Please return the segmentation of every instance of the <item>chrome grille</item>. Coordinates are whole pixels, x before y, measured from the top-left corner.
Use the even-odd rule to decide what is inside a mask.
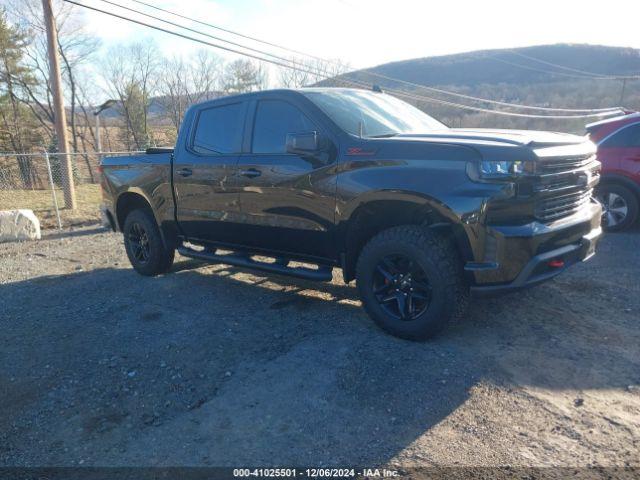
[[[541,158],[536,164],[536,173],[537,181],[533,191],[537,192],[534,208],[534,215],[539,221],[547,222],[559,219],[573,214],[588,204],[593,193],[593,188],[599,178],[600,164],[596,160],[596,156],[591,153],[587,155],[581,155]]]
[[[562,157],[560,158],[556,157],[541,159],[537,164],[537,173],[542,174],[550,174],[575,170],[584,168],[585,167],[596,160],[595,155],[579,155],[581,156]]]
[[[568,216],[576,212],[590,201],[592,194],[592,189],[587,190],[580,190],[572,193],[555,196],[556,195],[542,198],[536,203],[535,212],[536,218],[543,221],[549,221]]]

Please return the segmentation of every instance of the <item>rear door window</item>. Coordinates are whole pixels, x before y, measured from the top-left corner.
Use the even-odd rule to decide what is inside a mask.
[[[286,137],[288,133],[298,133],[316,131],[317,129],[301,110],[293,105],[283,101],[277,100],[263,100],[258,103],[254,125],[252,147],[252,153],[275,154],[279,154],[286,153]]]
[[[244,102],[229,104],[204,109],[199,113],[191,147],[195,152],[206,155],[227,154],[231,154],[240,152],[241,148],[246,106]]]
[[[635,124],[622,129],[603,142],[602,147],[613,147],[617,148],[624,147],[640,147],[640,124]]]

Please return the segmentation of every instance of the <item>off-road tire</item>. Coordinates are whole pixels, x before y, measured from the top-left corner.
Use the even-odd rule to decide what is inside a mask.
[[[385,331],[400,338],[421,341],[431,338],[440,332],[451,321],[464,316],[469,301],[469,291],[465,281],[461,261],[454,244],[444,235],[422,226],[409,225],[390,228],[376,235],[364,246],[357,261],[356,272],[357,285],[364,308],[372,319]],[[410,320],[394,317],[387,313],[374,292],[374,275],[380,262],[384,259],[395,255],[417,262],[428,280],[431,288],[430,302],[425,311]]]
[[[136,209],[129,213],[125,220],[123,229],[125,249],[131,264],[136,271],[141,274],[147,276],[155,276],[168,272],[173,263],[175,253],[175,249],[167,248],[164,243],[154,217],[152,213],[146,209]],[[140,252],[137,248],[137,242],[133,239],[138,236],[141,230],[146,236],[148,248],[146,259],[142,258]]]

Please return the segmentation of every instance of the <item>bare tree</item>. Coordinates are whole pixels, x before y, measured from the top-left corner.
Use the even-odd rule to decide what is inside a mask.
[[[282,86],[286,88],[296,88],[314,85],[324,80],[335,83],[340,83],[335,79],[349,70],[349,65],[338,60],[327,60],[311,58],[307,59],[306,58],[291,58],[290,62],[294,68],[279,67],[279,81]]]
[[[167,113],[177,133],[187,108],[191,105],[219,95],[221,87],[223,63],[219,57],[206,50],[199,50],[192,55],[186,58],[182,56],[177,56],[163,61],[162,68],[163,74],[159,82],[159,93],[161,97],[161,102]]]
[[[127,148],[141,149],[153,144],[153,137],[149,128],[149,119],[152,97],[156,90],[158,81],[157,76],[159,65],[159,56],[156,45],[151,42],[129,44],[128,46],[120,46],[110,49],[103,67],[103,73],[107,86],[107,91],[110,96],[118,100],[118,107],[125,121],[125,131],[122,139]]]
[[[286,88],[297,88],[315,83],[315,76],[306,71],[306,68],[303,60],[296,58],[292,58],[291,61],[292,65],[297,68],[290,68],[280,67],[278,74],[280,84]]]
[[[222,83],[224,63],[221,58],[207,50],[198,50],[191,60],[190,75],[191,86],[190,103],[193,104],[217,96],[222,88]]]
[[[58,48],[62,63],[62,72],[68,104],[70,109],[68,116],[72,133],[72,147],[78,152],[78,141],[85,143],[87,134],[93,137],[93,130],[86,127],[91,121],[81,92],[86,90],[80,87],[78,80],[84,69],[91,61],[99,45],[98,38],[87,32],[78,11],[74,6],[58,0],[54,2],[54,13],[58,31]],[[25,105],[30,108],[46,132],[52,137],[53,111],[49,81],[49,68],[45,26],[44,26],[41,0],[4,0],[11,5],[12,20],[26,31],[30,32],[31,42],[25,53],[29,64],[39,81],[35,84],[25,84],[21,85],[25,92]]]
[[[250,60],[238,59],[226,65],[223,80],[223,89],[225,93],[242,93],[264,89],[268,83],[267,73],[263,66]]]

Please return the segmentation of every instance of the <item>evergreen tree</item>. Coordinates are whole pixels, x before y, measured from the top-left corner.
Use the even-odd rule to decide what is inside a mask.
[[[5,151],[12,151],[18,153],[28,153],[34,144],[38,144],[41,140],[35,118],[28,103],[21,101],[21,85],[34,85],[35,80],[31,70],[24,65],[23,59],[24,51],[28,44],[28,37],[26,33],[8,23],[5,10],[0,10],[0,150]],[[25,186],[32,186],[36,177],[30,157],[18,156],[18,164],[22,181]]]

